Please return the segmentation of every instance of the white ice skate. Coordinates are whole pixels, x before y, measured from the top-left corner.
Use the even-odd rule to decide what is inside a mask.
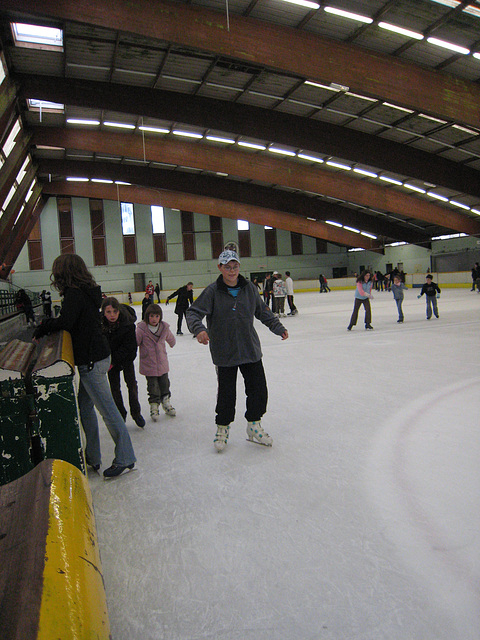
[[[150,415],[153,421],[155,422],[158,420],[159,416],[159,404],[157,403],[150,403]]]
[[[266,446],[272,446],[273,442],[272,438],[269,434],[265,432],[261,425],[261,421],[255,421],[251,422],[248,422],[247,429],[247,440],[254,443],[259,444]]]
[[[229,431],[230,425],[217,425],[217,430],[216,435],[214,440],[214,444],[215,448],[218,452],[223,451],[227,443],[229,435]]]
[[[162,406],[166,414],[173,417],[176,416],[176,411],[171,404],[170,399],[170,397],[164,397],[162,400]]]

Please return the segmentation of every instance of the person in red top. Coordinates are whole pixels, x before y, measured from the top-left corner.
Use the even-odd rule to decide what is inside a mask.
[[[150,304],[154,304],[154,293],[155,291],[154,286],[151,280],[150,280],[147,285],[145,293],[147,298],[149,298]]]

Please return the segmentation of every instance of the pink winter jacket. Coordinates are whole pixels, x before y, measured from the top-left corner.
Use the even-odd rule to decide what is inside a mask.
[[[166,349],[166,341],[172,348],[176,343],[176,339],[166,322],[162,321],[159,324],[159,330],[157,334],[153,334],[145,321],[141,321],[137,326],[136,331],[136,338],[139,349],[139,368],[140,374],[147,376],[161,376],[169,371],[168,359]]]

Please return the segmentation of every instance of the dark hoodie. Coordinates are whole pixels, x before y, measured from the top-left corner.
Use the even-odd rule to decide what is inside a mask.
[[[107,318],[103,315],[103,330],[109,342],[111,353],[112,365],[120,369],[135,360],[137,353],[136,330],[136,315],[135,311],[125,304],[120,304],[118,320],[114,323],[109,322]]]
[[[34,337],[38,338],[56,331],[65,330],[71,334],[74,355],[75,365],[87,365],[105,359],[110,353],[108,342],[102,330],[101,315],[99,310],[102,302],[101,287],[97,286],[87,288],[66,288],[64,292],[63,301],[60,315],[56,318],[51,318],[43,321],[40,327],[35,330]]]

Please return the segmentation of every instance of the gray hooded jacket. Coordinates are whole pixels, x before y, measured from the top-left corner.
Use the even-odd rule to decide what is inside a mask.
[[[213,362],[216,366],[227,367],[256,362],[262,358],[260,342],[258,335],[254,327],[254,316],[274,333],[280,336],[286,331],[284,327],[261,298],[255,285],[240,275],[238,279],[240,290],[236,299],[229,292],[221,274],[216,281],[208,286],[186,312],[187,323],[190,331],[196,336],[202,331],[207,331],[210,339],[209,344]],[[206,316],[207,328],[202,322]]]

